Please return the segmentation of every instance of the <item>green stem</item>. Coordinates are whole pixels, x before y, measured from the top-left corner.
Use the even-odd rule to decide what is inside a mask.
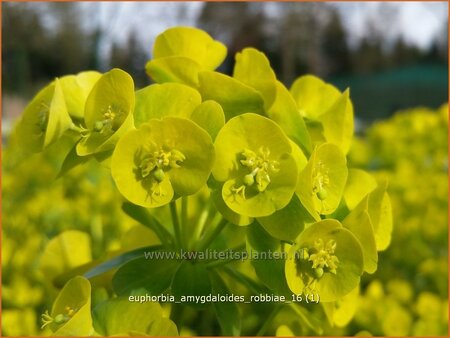
[[[201,213],[197,223],[195,226],[193,233],[193,237],[192,235],[194,241],[200,238],[207,220],[209,216],[211,208],[210,200],[208,200],[205,205]]]
[[[175,238],[176,243],[179,248],[182,248],[181,230],[179,221],[176,206],[176,202],[171,200],[170,205],[170,209],[172,220],[174,230]]]
[[[274,319],[282,307],[281,304],[276,304],[278,305],[275,305],[268,317],[264,322],[264,323],[258,331],[256,335],[257,336],[262,336],[264,335]]]
[[[182,196],[181,199],[181,236],[182,246],[184,247],[188,246],[185,244],[188,243],[189,236],[188,225],[188,196]]]
[[[222,231],[226,226],[229,222],[225,219],[222,219],[220,222],[213,230],[206,234],[202,241],[198,244],[197,251],[202,251],[209,247],[211,244]]]
[[[77,126],[73,123],[72,123],[69,128],[69,130],[74,131],[74,132],[82,134],[86,132],[87,130],[81,127]]]

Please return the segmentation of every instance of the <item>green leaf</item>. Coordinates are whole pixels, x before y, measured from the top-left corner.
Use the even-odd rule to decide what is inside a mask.
[[[343,221],[343,226],[350,230],[360,242],[362,248],[364,263],[364,270],[369,273],[373,273],[377,270],[378,257],[376,245],[374,232],[368,210],[368,198],[365,198]]]
[[[113,178],[120,192],[130,201],[135,204],[146,207],[155,207],[170,203],[175,193],[182,196],[196,193],[206,182],[211,171],[215,155],[211,137],[201,128],[191,121],[183,118],[167,117],[162,120],[152,120],[141,125],[139,129],[130,131],[120,139],[113,153],[111,170]]]
[[[214,302],[213,305],[216,317],[221,327],[223,336],[239,336],[241,332],[241,318],[239,308],[236,303],[232,302]],[[223,280],[218,274],[214,272],[210,272],[210,276],[212,287],[212,294],[227,295],[232,294]]]
[[[311,139],[302,116],[301,115],[294,100],[289,92],[281,82],[277,81],[276,84],[276,96],[274,102],[267,111],[267,115],[273,120],[280,125],[280,126],[289,137],[308,154],[312,151]]]
[[[61,85],[63,92],[68,111],[71,116],[76,119],[82,120],[84,116],[85,106],[86,100],[90,92],[102,74],[98,72],[94,71],[86,71],[76,74],[78,75],[68,75],[60,78]]]
[[[93,321],[95,330],[99,335],[106,336],[130,335],[132,331],[136,332],[151,333],[159,337],[165,330],[159,325],[162,318],[162,309],[158,302],[130,302],[125,296],[108,300],[101,303],[94,308],[93,315]],[[164,317],[170,327],[174,324],[169,320]],[[175,332],[177,335],[176,327]]]
[[[277,90],[276,87],[276,76],[270,65],[269,61],[263,53],[253,48],[246,48],[241,52],[235,54],[236,61],[233,73],[234,78],[255,89],[260,93],[264,100],[265,109],[266,108],[270,107],[275,99]]]
[[[130,261],[135,259],[140,258],[144,255],[144,252],[159,251],[164,247],[160,245],[152,245],[123,253],[117,256],[105,261],[99,261],[101,260],[94,261],[95,265],[89,265],[90,269],[88,270],[84,269],[84,277],[90,279],[94,278],[101,275],[122,265]]]
[[[112,279],[113,289],[119,295],[128,295],[135,290],[144,289],[151,295],[159,295],[169,288],[173,277],[180,263],[177,259],[168,259],[163,256],[164,252],[160,252],[161,257],[156,259],[158,252],[154,252],[156,258],[150,259],[143,257],[132,260],[121,266]]]
[[[347,206],[351,211],[372,191],[377,187],[377,183],[374,177],[364,170],[351,168],[348,173],[348,177],[346,185],[344,192],[344,199]]]
[[[136,105],[134,115],[135,126],[139,127],[142,123],[147,122],[154,118],[159,119],[168,116],[175,116],[189,118],[194,109],[201,103],[201,96],[196,90],[188,86],[176,83],[166,83],[164,84],[156,84],[148,86],[136,92]]]
[[[235,79],[226,75],[210,71],[199,72],[199,90],[202,96],[203,100],[213,100],[219,103],[223,109],[227,120],[238,115],[251,112],[256,113],[262,113],[264,110],[264,104],[262,96],[254,89]]]
[[[181,56],[172,56],[148,61],[145,68],[148,75],[157,83],[164,83],[171,82],[185,84],[197,88],[199,83],[198,75],[201,70],[198,63],[189,58]]]
[[[319,119],[323,127],[323,134],[326,141],[336,145],[346,154],[347,154],[350,148],[354,130],[353,113],[353,106],[349,96],[349,90],[347,89],[326,112],[320,115]]]
[[[363,255],[361,246],[358,240],[350,231],[346,229],[336,220],[323,220],[312,225],[303,231],[298,238],[295,245],[291,246],[286,264],[286,278],[291,291],[297,294],[318,294],[321,302],[329,302],[334,301],[343,297],[356,287],[359,283],[361,274],[363,273]],[[314,259],[314,254],[325,255],[321,257],[327,257],[322,272],[322,276],[317,277],[313,268],[314,262],[322,262]],[[335,259],[336,266],[334,273],[332,270],[332,265],[331,261]],[[328,248],[333,246],[333,242],[335,246],[330,252]],[[305,251],[309,254],[305,256]]]
[[[348,174],[348,171],[345,156],[337,146],[328,143],[324,143],[316,148],[310,158],[307,165],[300,175],[296,191],[302,203],[312,216],[318,220],[318,214],[329,215],[338,207],[342,197]]]
[[[326,83],[316,76],[310,75],[304,75],[295,80],[291,87],[290,91],[302,115],[311,120],[318,120],[320,116],[329,110],[341,94],[338,89],[331,85]]]
[[[196,308],[203,308],[208,305],[194,302],[183,302],[182,300],[184,296],[208,296],[211,292],[211,283],[208,272],[204,264],[194,263],[194,264],[188,261],[184,261],[179,267],[173,278],[172,285],[172,292],[176,300],[192,306]]]
[[[79,156],[84,156],[113,149],[116,143],[121,136],[133,126],[133,113],[135,103],[134,84],[130,75],[119,69],[114,69],[104,74],[98,80],[87,99],[84,120],[89,133],[81,139],[77,146],[77,152]]]
[[[313,224],[314,220],[305,209],[296,195],[294,195],[288,205],[269,216],[258,218],[258,221],[270,235],[280,240],[284,240],[291,241],[295,239],[304,228],[306,222]]]
[[[211,100],[207,100],[195,108],[196,109],[192,112],[191,119],[208,132],[212,139],[214,141],[218,133],[225,123],[225,116],[222,107],[216,102]]]
[[[52,323],[50,326],[54,332],[54,336],[88,336],[93,334],[93,330],[91,312],[90,308],[91,304],[91,287],[89,281],[82,277],[78,276],[68,281],[57,297],[52,307],[51,316],[54,318],[59,315],[64,315],[67,321],[61,324]]]
[[[205,32],[199,29],[191,27],[175,27],[166,30],[161,34],[157,36],[153,49],[153,57],[156,59],[172,56],[181,56],[189,58],[198,63],[203,70],[213,70],[219,66],[222,63],[226,56],[227,51],[225,45],[211,38],[211,36]]]
[[[389,196],[386,191],[387,189],[387,182],[385,182],[380,184],[376,189],[369,194],[368,209],[375,235],[376,246],[378,251],[384,251],[390,244],[393,225],[392,216],[392,209]]]
[[[52,280],[57,276],[66,272],[78,266],[88,263],[92,260],[90,237],[84,232],[73,230],[66,230],[49,241],[40,259],[40,270],[48,280]]]
[[[259,279],[271,290],[276,294],[285,296],[290,298],[291,294],[285,278],[285,260],[281,251],[280,242],[271,236],[255,221],[253,224],[247,227],[247,244],[251,257],[256,254],[258,255],[258,259],[252,259],[251,263]]]
[[[61,85],[58,78],[40,91],[27,106],[24,111],[15,131],[17,140],[20,147],[27,153],[34,153],[39,152],[59,140],[64,133],[69,129],[72,124],[69,114],[68,114]]]

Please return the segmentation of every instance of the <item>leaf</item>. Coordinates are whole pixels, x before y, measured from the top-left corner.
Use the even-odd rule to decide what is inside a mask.
[[[312,151],[312,146],[310,136],[305,123],[297,107],[296,103],[289,92],[281,82],[277,81],[276,84],[276,96],[274,102],[267,111],[267,115],[278,124],[284,131],[297,145],[301,147],[304,152],[308,154]]]
[[[102,302],[94,308],[93,315],[93,322],[96,333],[103,336],[128,335],[133,331],[143,332],[147,332],[150,326],[156,321],[160,320],[162,315],[162,309],[158,302],[145,302],[141,303],[137,302],[131,302],[125,297],[118,297]]]
[[[144,256],[130,261],[121,266],[112,279],[113,290],[119,295],[128,295],[134,291],[132,290],[145,289],[150,295],[158,295],[164,292],[170,287],[172,279],[180,263],[176,258],[168,259],[162,255],[166,252],[160,251],[161,256],[156,256],[159,252],[155,252],[155,258],[151,259],[146,259]]]
[[[204,101],[209,100],[213,100],[219,103],[222,107],[225,114],[226,120],[239,115],[250,112],[257,113],[262,113],[264,110],[264,104],[262,96],[254,89],[235,79],[226,75],[210,71],[204,71],[199,73],[199,90]]]
[[[192,112],[191,119],[201,127],[207,131],[214,141],[218,133],[225,123],[225,116],[222,107],[216,102],[211,100],[207,100],[195,108],[196,109]]]
[[[232,77],[255,89],[260,93],[264,100],[265,109],[266,108],[270,107],[275,99],[276,93],[277,91],[276,76],[270,65],[269,61],[263,53],[253,48],[244,48],[241,53],[236,53],[236,61]]]
[[[201,70],[199,64],[193,60],[189,58],[181,56],[171,56],[158,59],[154,59],[147,62],[145,69],[147,74],[157,83],[166,83],[171,82],[185,84],[192,87],[197,88],[199,84],[198,75]]]
[[[181,297],[188,296],[208,296],[211,292],[211,283],[208,272],[204,264],[196,263],[192,263],[188,261],[183,261],[174,275],[172,283],[172,292],[175,297],[175,299],[196,308],[203,308],[208,304],[204,304],[193,302],[183,302]]]
[[[313,223],[314,220],[305,209],[296,195],[294,195],[288,205],[269,216],[258,218],[258,221],[269,234],[277,239],[290,241],[294,240],[305,227],[305,222]]]
[[[341,94],[338,89],[331,85],[326,83],[316,76],[310,75],[304,75],[295,80],[291,87],[290,91],[302,115],[311,120],[318,120],[321,115],[327,112]]]
[[[152,245],[144,248],[140,248],[123,253],[106,261],[102,262],[99,264],[94,266],[90,269],[84,273],[84,277],[90,279],[94,278],[101,275],[126,263],[137,258],[141,258],[144,254],[144,252],[157,251],[161,250],[163,247],[160,245]]]
[[[76,74],[78,75],[69,75],[61,77],[60,81],[68,111],[71,116],[76,119],[83,120],[86,100],[90,92],[102,74],[98,72],[94,71],[86,71]]]
[[[114,69],[104,74],[97,82],[87,98],[84,118],[86,126],[89,132],[77,145],[77,155],[84,156],[105,151],[112,150],[120,137],[133,126],[133,112],[135,103],[134,86],[133,80],[129,74],[119,69]]]
[[[349,90],[347,89],[326,112],[320,115],[319,119],[323,127],[323,134],[327,142],[337,145],[346,155],[349,151],[353,135],[354,128],[353,115],[353,106],[349,96]]]
[[[226,56],[226,47],[218,41],[212,39],[210,35],[199,29],[191,27],[176,27],[168,29],[161,34],[157,36],[153,49],[153,57],[156,59],[173,56],[181,56],[189,58],[198,63],[203,70],[213,70],[219,66],[222,63]]]
[[[220,325],[221,329],[222,336],[239,336],[241,332],[241,318],[239,308],[236,303],[232,302],[214,302],[213,307],[216,314],[216,317]],[[212,287],[212,294],[227,295],[232,294],[223,280],[219,275],[213,271],[210,272],[210,276]]]
[[[300,175],[296,191],[303,205],[314,218],[318,219],[317,213],[327,215],[333,213],[339,205],[342,197],[348,175],[348,171],[345,156],[337,146],[329,143],[324,143],[316,148],[310,158],[307,165]]]
[[[154,84],[146,87],[136,92],[136,106],[134,112],[135,127],[139,127],[142,123],[147,122],[154,118],[159,119],[168,116],[177,116],[187,118],[189,118],[194,109],[201,103],[201,96],[196,90],[188,86],[176,83],[167,83],[163,84]]]
[[[67,282],[67,283],[58,295],[52,307],[51,315],[54,319],[58,315],[62,315],[67,316],[68,320],[62,324],[58,324],[54,323],[50,324],[55,336],[88,336],[93,334],[93,330],[91,312],[90,308],[91,304],[91,287],[89,281],[82,277],[78,276]]]
[[[247,227],[247,241],[248,249],[250,252],[250,258],[254,255],[258,255],[258,259],[252,259],[251,263],[258,277],[274,294],[283,295],[290,299],[292,294],[286,282],[285,275],[285,261],[280,246],[280,242],[272,237],[255,221],[253,224]]]
[[[48,280],[52,280],[57,276],[74,268],[90,262],[92,260],[90,236],[84,232],[73,230],[66,230],[49,241],[40,259],[40,264],[39,269]]]

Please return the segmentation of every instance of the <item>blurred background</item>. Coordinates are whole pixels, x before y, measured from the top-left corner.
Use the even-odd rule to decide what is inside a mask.
[[[228,46],[228,57],[219,71],[232,73],[234,53],[250,45],[266,53],[279,78],[288,88],[296,77],[308,73],[317,75],[343,89],[350,87],[358,131],[348,157],[351,166],[368,170],[377,178],[389,180],[389,192],[393,208],[394,227],[391,246],[380,254],[378,271],[372,275],[364,274],[359,295],[340,304],[346,319],[324,329],[324,335],[448,336],[448,106],[444,104],[448,99],[448,4],[444,2],[258,3],[149,2],[2,3],[2,141],[6,144],[2,152],[2,231],[2,336],[49,335],[49,330],[41,330],[41,314],[50,309],[58,291],[42,268],[56,259],[46,254],[51,242],[70,231],[85,240],[77,242],[77,250],[89,252],[87,262],[119,248],[127,248],[132,238],[143,238],[137,225],[120,210],[122,199],[112,183],[109,171],[91,162],[77,168],[61,179],[54,180],[72,143],[22,159],[17,155],[20,149],[7,142],[12,126],[29,100],[47,83],[55,77],[91,69],[106,71],[113,67],[120,67],[132,75],[138,88],[151,84],[144,70],[156,36],[170,26],[183,25],[201,27]],[[316,333],[303,328],[296,335],[312,335]],[[244,331],[242,335],[251,335],[253,331]]]
[[[343,89],[350,87],[357,117],[363,125],[389,116],[398,109],[421,105],[436,108],[448,99],[448,6],[446,2],[431,2],[272,3],[150,2],[14,3],[5,2],[2,13],[2,49],[3,117],[6,128],[22,109],[25,102],[33,96],[42,85],[55,77],[88,69],[107,70],[113,67],[120,67],[131,73],[139,88],[151,83],[144,71],[145,62],[150,58],[153,42],[157,34],[169,27],[176,25],[198,26],[228,46],[229,56],[220,70],[227,73],[232,71],[234,54],[246,46],[252,46],[266,53],[280,80],[289,86],[295,78],[306,73],[315,74]]]

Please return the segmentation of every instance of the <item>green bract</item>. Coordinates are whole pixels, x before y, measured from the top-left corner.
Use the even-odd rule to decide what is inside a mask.
[[[199,74],[199,90],[204,100],[213,100],[219,103],[222,107],[227,120],[238,115],[250,112],[257,113],[262,113],[264,109],[264,103],[263,98],[258,91],[247,85],[231,77],[217,72],[206,71]]]
[[[196,86],[198,83],[198,72],[202,70],[213,70],[219,66],[226,57],[226,47],[221,43],[212,39],[206,32],[192,27],[175,27],[167,30],[157,37],[153,49],[153,55],[154,59],[148,62],[146,66],[147,73],[157,82],[180,82]]]
[[[113,154],[111,167],[112,175],[120,192],[130,201],[141,206],[154,207],[164,205],[171,201],[175,194],[183,196],[193,194],[199,190],[206,181],[210,173],[214,160],[214,149],[210,136],[194,123],[186,119],[173,117],[167,117],[161,120],[152,120],[147,123],[143,123],[138,129],[130,131],[120,139]]]
[[[64,133],[71,127],[72,122],[68,113],[63,91],[60,80],[57,79],[51,83],[39,92],[27,106],[24,111],[21,119],[16,129],[16,137],[21,148],[28,152],[40,152],[45,148],[59,140]]]
[[[242,52],[236,54],[236,62],[233,73],[234,78],[255,89],[262,95],[264,102],[266,108],[270,107],[275,99],[276,93],[276,76],[270,65],[269,61],[264,54],[253,48],[245,48]]]
[[[334,301],[346,295],[358,285],[360,277],[363,271],[363,256],[361,246],[356,238],[336,220],[323,220],[312,225],[302,232],[296,240],[296,244],[291,247],[286,264],[286,276],[289,287],[296,294],[306,294],[317,293],[321,301],[326,302]]]
[[[332,144],[326,143],[316,148],[310,158],[307,165],[300,174],[297,189],[296,191],[302,203],[309,212],[317,219],[319,214],[327,215],[336,210],[341,200],[346,182],[348,173],[345,156],[338,147]]]
[[[258,115],[249,113],[243,114],[228,121],[218,134],[215,143],[217,159],[213,169],[214,178],[220,182],[224,182],[222,189],[222,197],[228,207],[236,213],[251,217],[267,216],[282,208],[288,204],[295,190],[297,179],[297,166],[291,154],[292,149],[288,139],[280,128],[273,121]]]
[[[96,83],[88,97],[86,102],[84,120],[87,130],[85,134],[76,147],[78,156],[84,156],[105,151],[112,150],[120,137],[133,126],[133,113],[135,101],[133,80],[127,73],[119,69],[113,69],[103,75]]]
[[[48,323],[55,336],[85,336],[92,335],[94,331],[92,325],[91,308],[91,285],[87,279],[78,276],[68,281],[55,300],[50,316],[47,312],[44,316]]]
[[[60,78],[61,87],[62,87],[68,111],[71,116],[76,119],[82,120],[84,116],[84,112],[86,100],[90,92],[95,84],[99,79],[101,77],[101,73],[94,71],[85,71],[87,72],[82,72],[76,75],[70,75]]]
[[[136,105],[134,113],[134,118],[135,126],[139,127],[142,123],[147,122],[151,119],[160,119],[166,116],[176,116],[189,118],[194,109],[201,103],[201,96],[196,90],[188,86],[176,83],[167,83],[163,84],[154,84],[137,91],[136,94]]]

